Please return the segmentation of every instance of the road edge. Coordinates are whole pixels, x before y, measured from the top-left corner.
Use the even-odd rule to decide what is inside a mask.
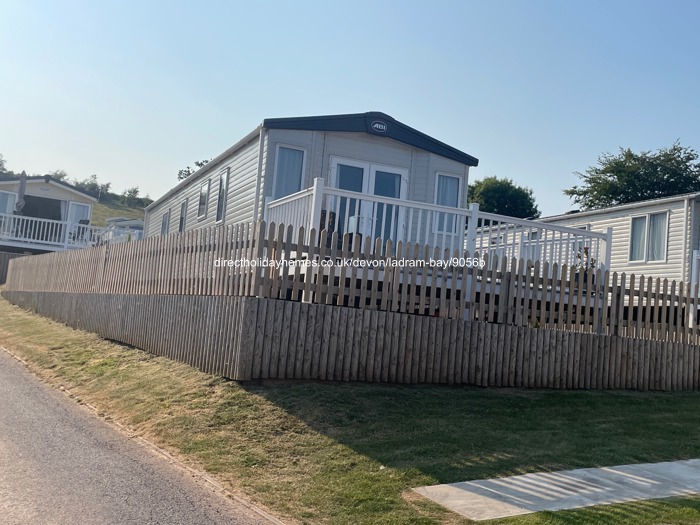
[[[136,434],[123,424],[113,419],[107,414],[103,415],[97,408],[90,404],[82,401],[78,401],[76,396],[68,389],[64,387],[58,388],[35,373],[32,369],[32,365],[1,344],[0,349],[17,361],[33,376],[56,392],[62,393],[78,406],[83,408],[113,429],[144,447],[167,461],[172,465],[185,471],[192,476],[205,484],[209,485],[217,493],[243,506],[267,520],[274,525],[289,525],[255,504],[224,487],[221,483],[206,472],[192,467],[156,444],[141,436]]]

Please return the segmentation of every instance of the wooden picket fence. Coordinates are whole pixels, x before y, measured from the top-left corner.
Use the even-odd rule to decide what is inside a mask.
[[[7,275],[9,266],[9,261],[16,258],[21,257],[25,254],[20,253],[6,252],[0,252],[0,284],[4,284],[6,280]]]
[[[11,262],[7,291],[142,295],[247,296],[454,319],[645,339],[698,344],[698,287],[683,282],[555,264],[549,262],[473,257],[444,264],[459,254],[437,247],[387,242],[347,234],[339,240],[336,233],[319,232],[260,222],[197,230],[133,242],[21,258]]]
[[[624,389],[669,391],[700,390],[700,346],[691,344],[472,321],[252,297],[185,295],[143,295],[3,291],[2,296],[15,304],[68,325],[186,363],[205,372],[243,381],[254,379],[298,379],[470,385],[497,387],[573,389]]]

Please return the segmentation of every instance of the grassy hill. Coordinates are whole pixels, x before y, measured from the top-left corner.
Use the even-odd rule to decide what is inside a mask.
[[[106,219],[113,217],[123,217],[137,219],[144,219],[144,209],[140,208],[130,207],[117,202],[98,202],[93,204],[93,211],[91,224],[98,226],[106,226]]]

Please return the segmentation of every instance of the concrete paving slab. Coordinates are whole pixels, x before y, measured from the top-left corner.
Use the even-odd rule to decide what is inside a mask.
[[[690,460],[685,462],[671,462],[655,464],[649,467],[640,468],[647,476],[653,476],[658,479],[666,479],[676,483],[681,482],[689,489],[700,491],[700,460]]]
[[[479,521],[519,515],[542,511],[554,511],[600,505],[662,498],[700,493],[700,459],[682,461],[605,467],[533,474],[422,487],[413,490],[418,493],[470,519]]]

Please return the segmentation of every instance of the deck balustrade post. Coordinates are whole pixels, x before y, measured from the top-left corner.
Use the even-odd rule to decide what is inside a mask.
[[[269,222],[269,211],[268,207],[270,202],[273,200],[270,196],[266,196],[264,199],[263,212],[262,220],[266,222]]]
[[[479,203],[471,203],[469,206],[469,217],[466,231],[465,248],[471,257],[474,257],[476,249],[476,240],[477,226],[479,214]]]
[[[611,258],[612,236],[612,228],[608,227],[606,231],[605,245],[604,250],[603,257],[601,258],[604,262],[604,266],[600,269],[603,271],[610,269]]]
[[[313,228],[320,232],[322,230],[321,225],[321,219],[324,189],[325,186],[324,179],[319,177],[314,179],[310,214],[311,224],[308,225],[309,231]]]
[[[63,226],[64,226],[63,231],[63,241],[64,249],[68,249],[69,243],[69,232],[71,228],[71,223],[67,222],[65,222]]]

